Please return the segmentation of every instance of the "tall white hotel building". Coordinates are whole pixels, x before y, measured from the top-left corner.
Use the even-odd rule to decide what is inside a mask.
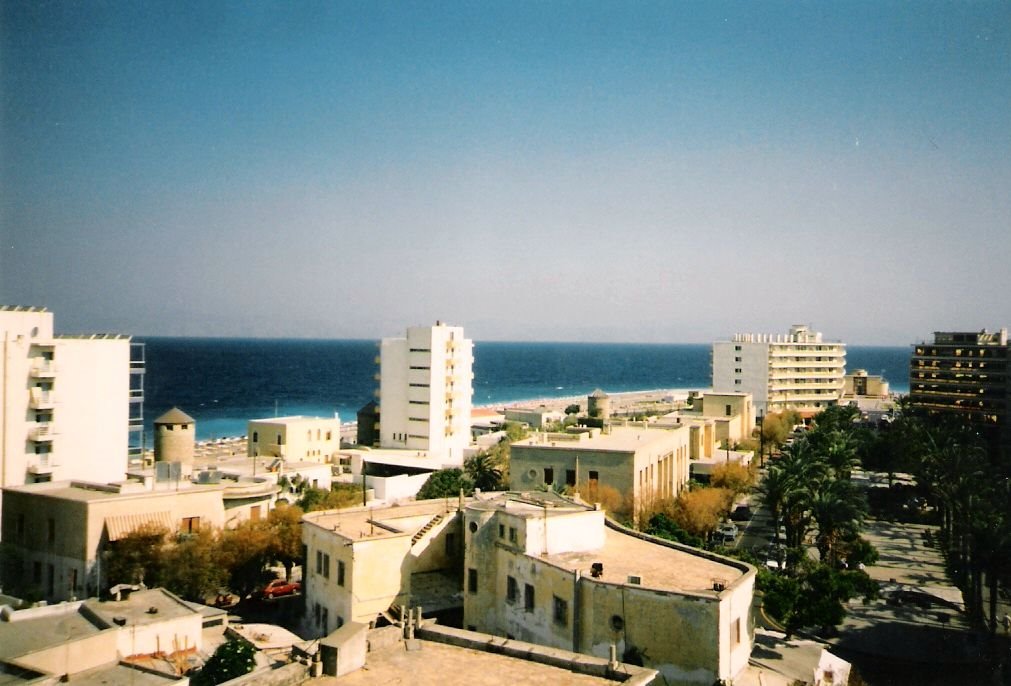
[[[752,394],[756,410],[760,415],[790,409],[796,410],[805,415],[811,415],[839,402],[843,394],[846,356],[845,343],[824,341],[821,333],[812,331],[806,325],[793,325],[788,334],[735,334],[731,341],[714,341],[712,351],[712,383],[714,392],[746,392]]]
[[[380,447],[425,451],[433,456],[441,457],[444,465],[463,465],[464,451],[469,446],[472,394],[473,342],[465,337],[462,327],[454,327],[438,322],[433,327],[408,327],[405,338],[384,338],[380,345],[380,377],[379,400]]]
[[[70,479],[104,482],[124,480],[129,461],[141,459],[143,420],[143,345],[132,343],[129,336],[112,334],[54,335],[53,313],[38,307],[0,306],[0,467],[0,487]]]

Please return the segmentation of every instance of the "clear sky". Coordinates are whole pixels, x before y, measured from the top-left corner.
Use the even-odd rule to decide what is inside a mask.
[[[475,339],[705,342],[741,331],[784,333],[791,323],[811,323],[828,337],[856,344],[908,344],[937,330],[1011,327],[1011,2],[509,2],[0,2],[0,303],[48,306],[61,332],[114,331],[134,334],[368,338],[401,334],[405,326],[443,320],[464,326]]]

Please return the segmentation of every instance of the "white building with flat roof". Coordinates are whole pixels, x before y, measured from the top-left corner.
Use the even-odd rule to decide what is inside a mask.
[[[114,481],[123,480],[130,462],[131,432],[142,430],[143,359],[131,360],[132,344],[129,336],[106,334],[55,336],[53,314],[44,308],[1,306],[0,311],[0,457],[0,487],[67,479]]]
[[[434,327],[409,327],[404,338],[384,338],[380,344],[379,401],[380,447],[426,452],[447,465],[463,465],[465,449],[469,446],[472,393],[473,342],[464,337],[463,327],[450,327],[438,321]]]
[[[793,325],[788,334],[735,334],[731,341],[714,341],[712,351],[712,383],[714,393],[744,392],[752,395],[758,415],[790,409],[806,414],[814,414],[829,406],[838,404],[843,395],[846,354],[844,343],[824,340],[820,332],[811,331],[807,325]]]
[[[285,460],[326,463],[332,461],[340,448],[340,421],[336,413],[334,417],[320,417],[292,416],[250,420],[247,429],[247,457],[266,456],[278,457]]]

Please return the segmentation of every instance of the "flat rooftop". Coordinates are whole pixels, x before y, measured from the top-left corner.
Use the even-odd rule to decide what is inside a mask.
[[[174,595],[162,589],[148,589],[132,592],[120,601],[91,599],[84,601],[84,606],[109,626],[115,626],[115,618],[126,619],[126,626],[137,626],[201,614]]]
[[[713,586],[716,580],[728,586],[746,574],[743,569],[704,556],[654,543],[608,528],[606,528],[604,548],[593,551],[564,553],[546,556],[540,558],[560,567],[579,571],[587,578],[591,578],[591,566],[595,563],[603,564],[603,574],[597,579],[603,583],[626,585],[630,576],[639,576],[642,587],[654,590],[673,590],[681,592],[714,595]]]
[[[147,490],[141,482],[130,482],[123,484],[102,484],[79,481],[65,481],[38,483],[4,488],[9,492],[29,493],[35,495],[82,502],[136,498],[148,498],[162,496],[173,496],[182,493],[225,489],[225,485],[196,485],[184,479],[178,483],[178,489],[175,482],[159,484],[154,490]]]
[[[350,540],[365,540],[415,534],[438,514],[454,514],[458,507],[458,498],[425,500],[402,505],[377,508],[358,507],[309,513],[303,517],[303,522],[316,525]]]
[[[612,427],[608,432],[562,433],[536,433],[529,438],[513,443],[511,449],[530,447],[541,449],[595,451],[632,452],[658,441],[670,440],[674,432],[684,427],[673,426],[661,428],[637,426]]]
[[[70,603],[60,605],[19,611],[13,615],[14,621],[9,621],[7,613],[0,622],[0,659],[9,660],[34,652],[97,635],[105,630],[80,612],[81,603]]]
[[[561,668],[498,654],[423,640],[418,640],[418,650],[407,650],[400,644],[369,653],[365,667],[331,682],[343,686],[407,683],[417,686],[498,686],[505,684],[531,684],[545,686],[599,686],[605,684],[612,686],[615,682],[606,678],[577,673]]]
[[[438,470],[444,468],[447,464],[443,458],[424,450],[385,448],[367,448],[359,446],[355,448],[343,449],[339,451],[339,455],[359,455],[364,462],[369,463],[389,465],[399,467],[406,467],[425,470]]]
[[[71,675],[68,680],[64,682],[81,686],[106,686],[110,684],[121,684],[133,686],[164,686],[181,681],[181,677],[139,669],[123,663],[115,663]]]

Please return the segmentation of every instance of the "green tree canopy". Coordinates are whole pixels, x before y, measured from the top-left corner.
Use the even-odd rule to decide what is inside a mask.
[[[231,639],[225,643],[221,644],[193,680],[195,686],[213,686],[249,673],[255,668],[255,657],[256,649],[249,643],[241,639]]]
[[[438,470],[432,474],[416,495],[416,499],[421,500],[429,499],[457,497],[462,489],[465,495],[473,495],[474,484],[462,469],[456,468]]]

